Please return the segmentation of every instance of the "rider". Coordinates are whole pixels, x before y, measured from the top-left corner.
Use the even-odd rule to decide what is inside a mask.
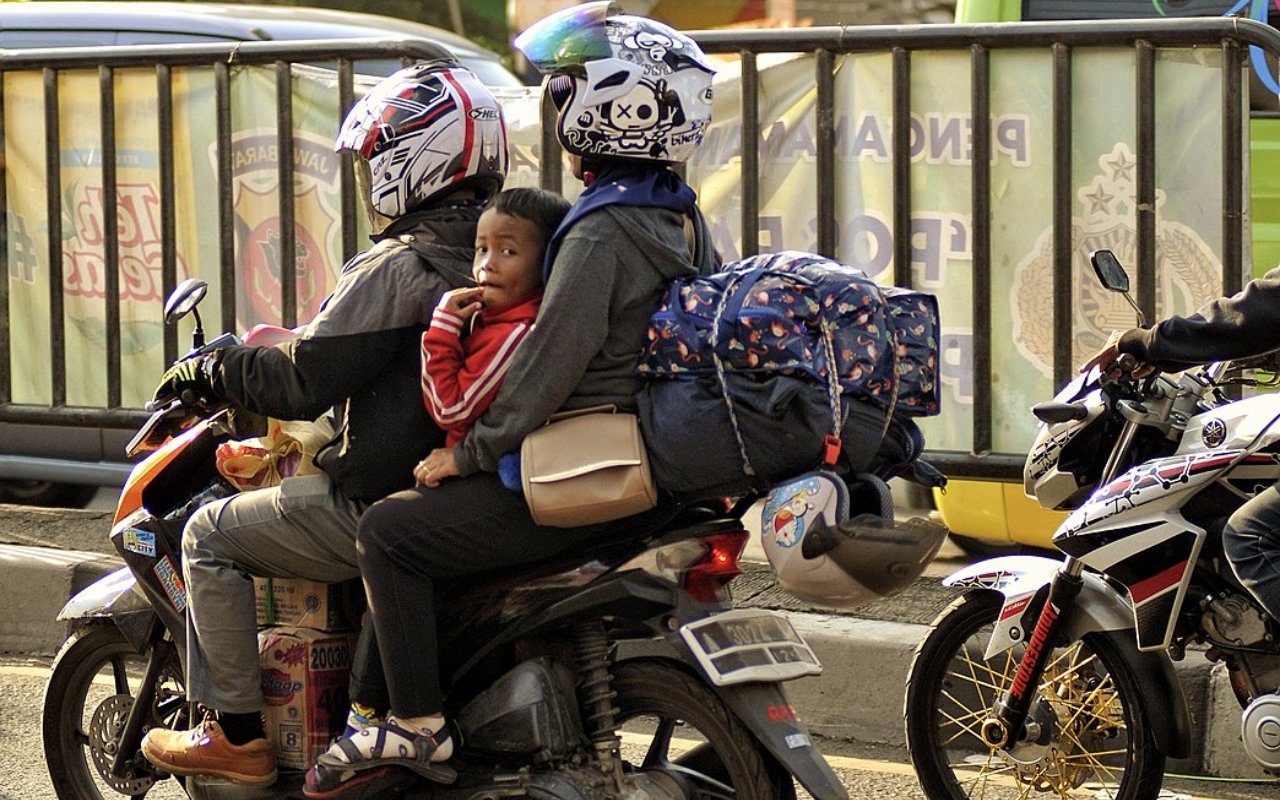
[[[252,576],[296,577],[334,583],[359,577],[355,540],[358,519],[373,501],[413,485],[412,469],[424,453],[444,443],[444,433],[423,413],[419,378],[421,337],[432,311],[445,291],[469,284],[475,228],[486,200],[502,188],[508,164],[507,138],[499,104],[473,73],[450,59],[410,66],[385,79],[350,109],[336,141],[336,150],[354,153],[358,185],[386,224],[373,238],[375,244],[345,265],[335,291],[297,338],[284,347],[237,346],[180,362],[166,373],[157,392],[158,401],[190,393],[207,401],[225,400],[256,413],[284,419],[312,419],[326,412],[333,414],[337,435],[315,455],[322,474],[285,479],[279,486],[241,494],[204,506],[190,518],[183,535],[183,573],[188,594],[186,682],[187,696],[207,709],[204,720],[190,731],[151,730],[143,741],[143,755],[169,773],[212,775],[257,786],[270,785],[276,778],[275,758],[264,728]]]
[[[1168,372],[1179,371],[1204,363],[1257,356],[1280,348],[1280,267],[1247,284],[1239,294],[1211,301],[1189,316],[1173,316],[1150,327],[1113,332],[1105,346],[1082,366],[1082,373],[1095,366],[1107,368],[1122,354],[1132,355],[1140,364],[1135,373],[1139,378],[1156,367]],[[1230,515],[1223,533],[1225,550],[1236,577],[1274,619],[1280,619],[1280,484],[1260,492]]]
[[[434,450],[425,462],[425,486],[397,493],[374,505],[362,519],[358,536],[361,566],[391,697],[391,717],[355,735],[341,739],[316,761],[305,791],[309,797],[334,797],[368,789],[370,770],[385,765],[403,766],[433,780],[449,780],[454,772],[444,763],[454,748],[444,720],[433,592],[435,582],[540,560],[607,532],[614,536],[645,534],[668,520],[675,510],[670,502],[624,521],[570,529],[538,527],[520,495],[505,489],[496,472],[500,457],[519,448],[524,437],[557,411],[610,404],[633,410],[640,385],[635,369],[650,317],[670,279],[713,271],[718,266],[693,192],[670,167],[691,157],[711,116],[711,68],[696,43],[669,27],[641,17],[610,14],[609,3],[591,3],[554,14],[523,33],[515,43],[537,68],[551,74],[546,87],[558,111],[557,134],[586,188],[547,247],[545,296],[534,328],[523,341],[494,403],[455,448]]]

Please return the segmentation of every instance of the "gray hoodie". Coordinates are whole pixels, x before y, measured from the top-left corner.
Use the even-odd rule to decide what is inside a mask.
[[[566,233],[556,257],[535,326],[519,347],[511,368],[494,402],[455,450],[455,460],[461,476],[480,471],[496,471],[500,456],[518,450],[524,437],[557,412],[613,403],[623,410],[635,410],[635,396],[641,385],[635,369],[652,313],[671,279],[715,270],[715,253],[705,238],[705,225],[698,225],[697,265],[692,264],[681,214],[665,209],[610,205],[582,218]]]

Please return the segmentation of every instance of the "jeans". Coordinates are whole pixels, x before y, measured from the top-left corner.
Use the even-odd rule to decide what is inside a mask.
[[[1231,515],[1224,530],[1224,549],[1236,577],[1274,619],[1280,620],[1280,487],[1274,485],[1256,495]]]
[[[263,710],[253,576],[307,579],[335,583],[359,577],[354,535],[363,505],[347,499],[333,489],[325,474],[286,478],[279,486],[243,493],[202,507],[189,519],[183,534],[183,574],[188,594],[187,621],[187,691],[189,699],[214,709],[235,713],[248,713]]]

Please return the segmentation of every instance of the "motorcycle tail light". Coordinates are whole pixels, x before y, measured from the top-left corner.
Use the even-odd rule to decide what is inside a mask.
[[[732,532],[712,535],[700,540],[706,547],[703,557],[686,570],[683,577],[682,588],[696,600],[703,602],[721,602],[728,598],[724,587],[742,572],[739,560],[749,538],[748,531],[740,530]]]
[[[699,602],[723,602],[726,598],[724,586],[741,573],[739,560],[749,538],[748,531],[736,530],[693,539],[684,540],[649,551],[624,565],[621,570],[638,569],[679,586]]]

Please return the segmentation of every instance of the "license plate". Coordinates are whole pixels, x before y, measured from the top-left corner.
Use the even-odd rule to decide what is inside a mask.
[[[753,681],[778,682],[821,673],[821,665],[812,650],[784,616],[760,609],[737,609],[686,624],[679,632],[714,685],[729,685]]]

